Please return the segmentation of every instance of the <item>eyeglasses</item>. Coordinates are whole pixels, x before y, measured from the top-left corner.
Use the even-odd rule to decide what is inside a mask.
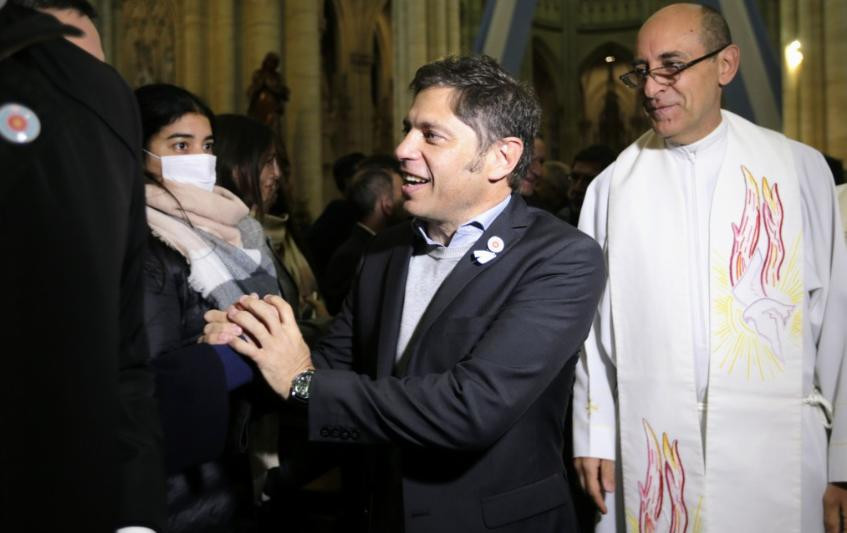
[[[681,72],[703,61],[716,55],[728,47],[732,43],[729,43],[703,56],[686,63],[679,63],[653,68],[655,69],[637,68],[620,76],[621,81],[628,87],[635,89],[643,87],[646,82],[648,76],[661,85],[666,86],[673,85],[677,80]]]

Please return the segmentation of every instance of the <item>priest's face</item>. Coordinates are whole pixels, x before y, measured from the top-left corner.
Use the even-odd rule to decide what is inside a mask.
[[[430,87],[418,93],[404,123],[406,135],[394,152],[401,165],[403,182],[402,191],[405,201],[403,206],[409,214],[427,221],[430,237],[439,241],[444,234],[449,238],[458,226],[504,198],[510,190],[507,180],[500,176],[496,176],[493,147],[481,153],[479,140],[474,130],[455,115],[451,105],[455,89],[447,87]]]
[[[682,70],[672,77],[648,76],[641,88],[644,108],[651,121],[653,129],[662,137],[678,144],[689,144],[706,136],[718,126],[720,121],[721,86],[731,81],[737,69],[738,49],[733,45],[719,53]],[[635,67],[639,69],[655,69],[661,67],[681,67],[712,52],[706,49],[702,41],[701,10],[697,5],[672,5],[657,12],[642,27],[638,35]]]

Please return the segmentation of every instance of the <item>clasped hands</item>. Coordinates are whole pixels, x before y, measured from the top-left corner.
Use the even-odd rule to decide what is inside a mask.
[[[237,303],[224,310],[210,310],[204,316],[207,323],[200,341],[210,344],[229,345],[232,349],[253,360],[270,386],[286,400],[289,396],[292,379],[301,372],[313,368],[309,349],[302,336],[291,308],[285,300],[275,295],[268,295],[261,299],[255,294],[242,296]]]

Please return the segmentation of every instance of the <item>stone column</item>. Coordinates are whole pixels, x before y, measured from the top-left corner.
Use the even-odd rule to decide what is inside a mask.
[[[777,50],[782,72],[782,91],[783,131],[787,136],[799,140],[799,102],[797,98],[797,74],[789,70],[785,56],[785,46],[797,37],[797,16],[796,12],[797,6],[795,0],[782,0],[780,10],[782,21],[780,33],[780,45]]]
[[[561,103],[561,115],[559,123],[559,135],[560,143],[558,157],[569,164],[578,149],[584,145],[580,130],[580,122],[583,118],[583,107],[579,87],[579,66],[580,58],[578,54],[579,46],[575,22],[564,25],[564,30],[559,52],[563,69],[560,78],[566,82],[561,84],[561,92],[558,96]],[[566,2],[563,7],[563,21],[577,21],[579,15],[578,6],[571,2]]]
[[[175,38],[176,43],[175,66],[175,72],[176,84],[181,86],[207,100],[208,94],[207,66],[210,60],[205,52],[206,48],[206,2],[202,0],[181,0],[178,4]]]
[[[350,53],[349,69],[347,79],[347,86],[349,90],[350,110],[350,122],[347,126],[346,143],[352,151],[359,151],[366,154],[372,153],[374,129],[373,114],[371,69],[373,65],[374,56],[367,45],[371,44],[372,32],[363,38],[359,51],[354,51]]]
[[[285,78],[291,90],[290,100],[286,108],[286,136],[294,180],[300,197],[306,200],[306,205],[312,217],[316,217],[324,207],[321,149],[321,120],[322,116],[321,97],[321,66],[319,22],[321,3],[310,0],[287,0],[285,6],[285,47],[287,54],[285,65]]]
[[[458,54],[462,53],[461,31],[460,8],[459,1],[449,0],[445,7],[445,16],[446,14],[445,27],[447,28],[446,41],[446,47],[445,52],[448,54]]]
[[[394,44],[394,117],[398,122],[406,115],[411,104],[411,97],[407,88],[418,68],[429,61],[460,52],[459,2],[443,0],[427,0],[410,2],[392,1],[392,17]],[[401,138],[398,127],[397,142]]]
[[[783,54],[784,81],[783,94],[784,131],[789,136],[837,158],[847,159],[847,70],[843,60],[847,47],[843,36],[847,26],[847,5],[840,1],[832,0],[783,0],[780,6],[782,54],[786,45],[796,39],[802,43],[803,62],[794,73],[789,71]]]
[[[367,0],[347,0],[337,4],[337,17],[341,27],[338,39],[338,52],[342,55],[338,73],[345,92],[343,100],[349,104],[346,110],[346,127],[341,129],[344,135],[341,144],[335,148],[345,147],[337,156],[348,151],[358,151],[368,154],[373,153],[374,125],[374,105],[372,101],[373,88],[372,71],[374,64],[374,40],[378,10],[378,3]]]
[[[207,38],[208,61],[210,65],[208,76],[208,88],[207,92],[210,105],[215,113],[230,113],[242,111],[236,108],[235,92],[242,89],[236,87],[235,30],[235,14],[233,0],[217,0],[208,4],[209,16]]]
[[[239,113],[246,113],[248,101],[245,93],[250,84],[252,73],[261,66],[262,61],[268,52],[274,52],[280,55],[281,61],[286,61],[282,58],[283,22],[281,0],[240,0],[242,24],[240,38],[242,46],[240,75],[236,87],[235,102]],[[292,56],[297,55],[296,48],[286,48]],[[291,4],[297,4],[301,2],[286,2],[286,8]],[[286,29],[292,26],[285,21]]]
[[[397,123],[401,122],[408,112],[411,102],[411,96],[408,90],[408,85],[412,79],[416,70],[427,61],[426,16],[426,4],[422,2],[409,2],[395,1],[391,4],[394,44],[394,116]],[[395,136],[395,141],[399,143],[402,137],[399,127]]]
[[[447,49],[447,43],[446,6],[446,0],[430,0],[426,3],[427,11],[427,55],[428,59],[434,59],[444,56]]]
[[[826,52],[824,64],[826,97],[824,118],[826,118],[825,134],[827,140],[825,148],[829,154],[847,162],[847,65],[844,60],[847,55],[847,40],[844,36],[847,32],[847,4],[842,0],[824,0],[824,7],[824,43]]]
[[[825,110],[826,94],[827,90],[824,73],[825,56],[827,51],[823,29],[824,22],[822,0],[803,0],[798,6],[798,19],[800,26],[799,37],[803,45],[804,59],[799,72],[802,134],[802,141],[822,150],[826,149],[825,127],[826,115]]]

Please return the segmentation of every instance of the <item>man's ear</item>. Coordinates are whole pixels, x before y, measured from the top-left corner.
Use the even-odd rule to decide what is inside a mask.
[[[385,194],[380,197],[379,202],[379,207],[381,211],[385,217],[390,217],[393,213],[394,207],[394,203],[389,195]]]
[[[719,82],[720,86],[725,86],[729,84],[735,76],[740,66],[740,50],[738,46],[734,44],[730,44],[727,48],[722,51],[718,56]]]
[[[517,165],[525,148],[522,140],[516,137],[506,137],[495,141],[491,148],[490,154],[493,160],[489,177],[489,181],[498,181],[509,176]]]

